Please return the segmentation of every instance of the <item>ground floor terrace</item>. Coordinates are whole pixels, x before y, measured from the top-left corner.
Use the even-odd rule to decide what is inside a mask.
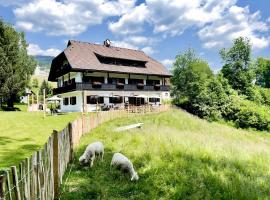
[[[169,91],[85,91],[76,91],[64,93],[59,96],[61,97],[60,108],[61,112],[90,112],[99,110],[122,109],[129,107],[149,105],[149,106],[154,107],[158,106],[162,104],[166,101],[170,100],[170,96]]]

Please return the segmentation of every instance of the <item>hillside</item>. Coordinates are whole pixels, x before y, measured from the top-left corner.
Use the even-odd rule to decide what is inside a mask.
[[[34,57],[37,62],[37,66],[34,75],[33,74],[32,79],[37,79],[39,83],[40,86],[44,80],[47,81],[48,81],[48,77],[51,65],[51,63],[54,57],[50,56],[42,56],[38,55]],[[50,84],[54,87],[56,87],[56,83],[52,83]]]
[[[40,67],[40,68],[48,70],[50,69],[51,63],[54,57],[50,56],[44,56],[36,55],[38,56],[34,56],[34,57],[38,63],[38,64]]]
[[[76,153],[76,160],[67,171],[62,190],[62,199],[179,199],[268,199],[270,195],[269,185],[270,181],[270,137],[264,133],[241,130],[216,123],[210,123],[179,110],[173,110],[164,113],[118,120],[106,123],[95,129],[89,134],[82,138],[81,144]],[[126,155],[132,160],[140,178],[136,183],[129,182],[129,177],[121,175],[118,171],[114,170],[110,173],[109,168],[113,152],[121,152]],[[105,144],[105,161],[101,163],[95,163],[93,168],[83,167],[78,164],[78,159],[84,150],[87,144],[99,140]],[[113,131],[116,127],[139,122],[144,122],[143,128],[119,133]]]

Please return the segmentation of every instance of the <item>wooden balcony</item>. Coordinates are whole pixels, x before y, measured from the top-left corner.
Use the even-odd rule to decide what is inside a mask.
[[[161,85],[157,87],[156,86],[148,85],[143,85],[125,84],[120,87],[116,84],[102,84],[98,87],[95,85],[88,83],[74,83],[66,86],[53,89],[53,94],[59,94],[74,91],[90,90],[95,91],[169,91],[170,89],[171,88],[167,85]]]

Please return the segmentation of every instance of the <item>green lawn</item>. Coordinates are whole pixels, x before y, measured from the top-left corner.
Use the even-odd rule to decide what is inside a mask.
[[[72,121],[80,114],[76,113],[54,116],[48,116],[43,119],[43,113],[39,113],[19,112],[6,112],[0,111],[0,168],[4,168],[9,167],[12,165],[16,165],[22,160],[29,156],[36,150],[43,146],[54,129],[57,130],[62,130],[66,126],[69,121]],[[19,106],[21,110],[25,110],[25,106]]]
[[[76,159],[67,171],[62,189],[62,199],[74,199],[78,200],[93,199],[193,199],[244,199],[270,199],[270,138],[267,134],[234,129],[234,128],[216,123],[210,123],[179,110],[173,110],[165,113],[150,115],[138,118],[122,119],[106,123],[93,130],[91,134],[85,135],[82,139],[81,144],[76,153]],[[110,174],[109,167],[113,152],[122,152],[132,160],[140,178],[136,183],[130,182],[128,177],[115,170]],[[105,161],[101,163],[95,163],[93,168],[81,167],[78,163],[78,159],[84,150],[87,144],[98,140],[102,141],[105,145]],[[144,122],[143,128],[119,133],[113,131],[116,127],[138,122]],[[68,177],[68,173],[71,168],[71,172]]]

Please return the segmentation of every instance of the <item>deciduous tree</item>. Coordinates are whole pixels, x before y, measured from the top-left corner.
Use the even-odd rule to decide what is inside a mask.
[[[252,83],[255,78],[255,76],[251,63],[251,47],[249,39],[241,37],[240,37],[236,39],[235,38],[233,45],[230,49],[222,49],[220,52],[221,57],[223,61],[224,65],[221,71],[226,79],[228,79],[229,83],[232,87],[234,89],[238,90],[241,94],[246,94],[247,88],[252,87]]]

